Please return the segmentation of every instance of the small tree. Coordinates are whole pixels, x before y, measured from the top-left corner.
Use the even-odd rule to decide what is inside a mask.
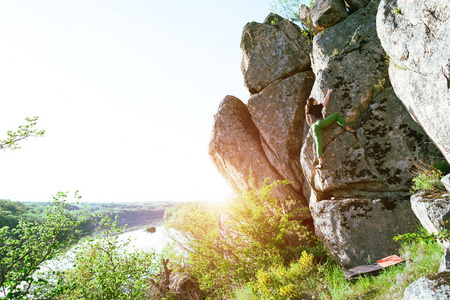
[[[44,280],[37,279],[32,276],[35,272],[39,270],[43,262],[62,252],[76,237],[77,231],[74,229],[82,222],[83,218],[78,215],[73,214],[66,209],[69,204],[66,203],[67,193],[59,192],[53,198],[53,203],[47,207],[45,220],[41,223],[34,222],[20,221],[16,228],[12,229],[6,226],[0,229],[0,288],[6,296],[6,299],[21,299],[28,295],[30,289],[38,285],[47,284]],[[82,198],[75,193],[76,200]]]
[[[49,299],[71,299],[75,300],[82,299],[124,299],[146,299],[146,294],[150,284],[150,279],[156,277],[160,270],[155,252],[151,251],[139,251],[130,248],[130,237],[125,241],[120,241],[118,235],[124,232],[124,227],[117,228],[117,219],[113,222],[111,218],[107,216],[101,220],[98,230],[100,234],[97,238],[88,238],[79,245],[75,251],[74,266],[66,271],[55,274],[57,279],[53,290],[41,291],[40,298]]]

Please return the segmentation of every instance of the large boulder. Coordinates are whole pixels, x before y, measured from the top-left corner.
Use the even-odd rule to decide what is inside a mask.
[[[320,170],[314,169],[317,163],[314,140],[310,130],[303,144],[301,155],[301,163],[307,182],[304,190],[313,190],[306,193],[312,201],[333,197],[343,198],[358,197],[376,198],[382,196],[386,197],[409,195],[409,185],[413,175],[410,170],[416,158],[429,164],[441,155],[430,141],[423,130],[410,116],[395,94],[390,84],[385,53],[377,36],[376,27],[376,14],[377,8],[374,3],[370,3],[338,24],[323,31],[315,36],[313,48],[313,69],[316,79],[311,95],[318,99],[323,99],[328,88],[334,89],[325,114],[339,112],[358,133],[355,135],[345,131],[336,124],[323,129],[324,168]],[[335,48],[334,53],[327,45]]]
[[[311,43],[298,26],[291,22],[275,14],[270,14],[266,19],[264,23],[250,22],[244,27],[241,42],[241,48],[243,52],[243,57],[241,66],[244,77],[244,83],[252,95],[261,91],[267,86],[277,80],[289,77],[302,71],[310,69],[310,60],[309,55],[311,51]]]
[[[428,193],[423,191],[415,194],[411,197],[411,207],[424,228],[430,233],[436,234],[445,229],[450,231],[450,194],[434,193]],[[448,242],[443,244],[447,247]]]
[[[428,275],[420,278],[414,282],[409,286],[405,289],[403,300],[445,300],[450,299],[450,272],[443,272],[441,273]]]
[[[309,32],[313,34],[317,34],[319,31],[313,24],[311,20],[311,17],[310,8],[304,4],[302,4],[299,9],[299,16],[300,20],[305,27],[306,27]]]
[[[383,47],[386,51],[390,58],[389,75],[396,94],[407,108],[409,112],[422,127],[431,139],[437,145],[448,162],[450,160],[450,57],[447,52],[450,47],[450,2],[439,0],[422,1],[418,0],[384,0],[380,2],[377,18],[377,30]]]
[[[297,74],[286,79],[270,85],[261,92],[251,97],[248,102],[248,107],[253,120],[261,135],[261,142],[265,153],[270,163],[284,179],[289,180],[293,187],[300,192],[302,187],[303,181],[302,171],[299,160],[305,115],[305,105],[314,82],[314,75],[311,71]]]
[[[231,96],[226,96],[221,103],[218,111],[214,118],[213,132],[209,146],[209,154],[217,168],[221,174],[233,188],[237,193],[246,191],[254,185],[257,189],[261,188],[266,178],[270,178],[271,182],[284,179],[271,164],[266,155],[261,142],[260,133],[253,121],[247,106],[242,101],[235,97]],[[295,191],[291,185],[280,185],[273,194],[283,200],[290,198],[300,204],[305,201],[301,194]],[[253,182],[249,179],[251,174]]]
[[[348,16],[345,6],[344,0],[316,0],[313,4],[310,9],[311,13],[311,20],[315,28],[319,30],[323,30],[336,24]]]
[[[400,244],[392,240],[394,236],[415,231],[419,223],[411,209],[408,198],[385,198],[375,199],[357,199],[323,200],[313,206],[312,213],[317,235],[325,245],[331,255],[345,268],[351,268],[360,265],[368,264],[385,257],[398,253]]]

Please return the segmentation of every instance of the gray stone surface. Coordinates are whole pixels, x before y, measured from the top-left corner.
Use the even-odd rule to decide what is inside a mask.
[[[241,67],[244,77],[244,83],[252,95],[261,91],[267,86],[277,80],[286,78],[304,70],[309,70],[310,66],[310,60],[311,44],[305,35],[303,35],[299,27],[293,23],[275,14],[270,14],[266,19],[264,23],[250,22],[244,27],[241,42],[241,48],[243,52],[243,57]]]
[[[305,105],[314,82],[314,75],[311,71],[297,74],[286,79],[270,85],[261,92],[251,97],[248,102],[249,110],[253,120],[261,135],[261,142],[265,153],[270,163],[282,177],[290,181],[293,187],[300,192],[303,182],[302,172],[299,159],[302,143],[303,126],[305,118]]]
[[[450,272],[450,246],[447,246],[447,247],[441,260],[440,266],[438,271],[439,273],[444,272]]]
[[[311,15],[311,19],[314,26],[319,30],[323,30],[336,24],[347,17],[348,14],[345,8],[345,4],[343,0],[316,0],[313,4],[310,9]]]
[[[299,16],[300,20],[305,27],[311,32],[316,35],[319,31],[313,24],[311,20],[311,15],[309,7],[304,4],[303,3],[300,7],[299,12]]]
[[[231,96],[226,96],[220,105],[217,113],[214,118],[213,132],[209,146],[209,154],[217,168],[221,174],[233,188],[237,192],[243,192],[249,189],[253,185],[249,180],[250,171],[254,180],[254,186],[259,189],[262,185],[266,178],[270,178],[270,182],[278,180],[284,180],[276,170],[270,163],[265,153],[260,140],[260,133],[253,122],[247,107],[242,101],[235,97]],[[274,193],[281,201],[290,198],[299,204],[304,203],[304,199],[302,195],[294,190],[291,185],[281,185]]]
[[[429,194],[423,191],[415,194],[411,197],[411,205],[412,209],[421,223],[424,228],[430,233],[438,234],[441,230],[446,229],[450,231],[450,223],[446,222],[450,220],[450,193],[444,194]]]
[[[396,94],[411,114],[441,151],[448,162],[450,159],[450,51],[450,2],[441,0],[422,1],[418,0],[401,1],[383,0],[380,4],[377,16],[377,30],[383,46],[390,58],[389,74]]]
[[[448,174],[442,178],[441,181],[444,186],[447,190],[448,191],[450,192],[450,174]]]
[[[303,145],[301,156],[301,163],[305,177],[311,188],[312,192],[305,191],[305,195],[316,194],[310,198],[326,199],[332,196],[344,198],[355,197],[365,197],[374,198],[382,196],[409,195],[408,183],[414,175],[409,171],[415,158],[431,164],[441,154],[430,141],[423,130],[411,117],[395,94],[389,82],[388,65],[375,28],[377,7],[371,2],[367,7],[351,15],[343,21],[315,36],[313,48],[313,69],[316,79],[311,95],[318,99],[323,99],[328,88],[334,89],[325,112],[326,116],[338,111],[358,133],[356,135],[346,132],[335,123],[323,130],[323,151],[324,167],[320,170],[315,169],[317,162],[314,140],[310,128]],[[334,54],[332,48],[337,49]]]
[[[316,203],[311,211],[316,229],[316,233],[333,257],[346,269],[361,265],[368,264],[385,257],[397,254],[400,246],[392,237],[401,234],[415,232],[419,223],[411,209],[408,198],[385,198],[377,199],[358,199],[324,200]]]
[[[405,289],[403,300],[446,300],[450,299],[450,272],[444,272],[442,273],[434,274],[422,277],[417,280]]]
[[[366,6],[370,1],[371,0],[345,0],[345,2],[349,8],[350,12],[354,12]]]

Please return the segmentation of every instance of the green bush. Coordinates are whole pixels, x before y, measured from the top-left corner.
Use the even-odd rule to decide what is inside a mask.
[[[189,265],[188,271],[198,279],[203,290],[216,296],[228,297],[232,289],[255,279],[259,269],[267,269],[274,265],[283,265],[298,258],[296,249],[292,248],[287,241],[289,236],[295,233],[297,239],[302,239],[314,243],[313,239],[306,227],[301,225],[301,221],[294,221],[290,220],[291,215],[283,213],[283,209],[279,200],[271,194],[278,185],[289,184],[284,181],[278,181],[270,184],[266,182],[261,189],[252,188],[247,192],[237,197],[222,208],[209,206],[203,203],[183,204],[169,214],[173,215],[166,225],[177,230],[183,238],[180,245],[186,252],[182,265]]]
[[[60,192],[54,198],[52,205],[47,206],[45,219],[41,222],[32,223],[25,221],[20,221],[15,228],[4,227],[0,228],[0,288],[6,295],[6,299],[24,299],[35,286],[46,286],[47,282],[44,280],[39,280],[33,277],[34,273],[39,270],[44,262],[62,251],[75,240],[76,228],[82,220],[81,216],[76,216],[67,211],[66,193]],[[80,198],[75,195],[76,200]]]
[[[259,269],[256,275],[256,280],[252,285],[252,289],[257,293],[268,299],[280,300],[297,299],[303,299],[311,297],[310,293],[315,287],[314,279],[317,275],[318,271],[318,267],[315,261],[313,254],[309,254],[304,250],[297,262],[291,263],[289,267],[285,267],[282,265],[273,266],[268,269]]]
[[[413,193],[424,190],[425,191],[441,190],[445,190],[445,188],[441,181],[443,175],[442,171],[434,166],[430,165],[424,163],[419,161],[414,164],[415,170],[412,171],[417,175],[412,179],[413,185],[410,192]],[[445,170],[446,164],[442,162],[437,162],[439,163],[434,164]]]
[[[73,267],[65,271],[47,274],[51,278],[47,281],[56,282],[52,289],[43,289],[36,291],[38,298],[51,299],[64,299],[71,300],[88,299],[92,300],[99,299],[134,299],[138,300],[145,299],[150,285],[150,279],[156,277],[160,270],[157,261],[157,256],[154,252],[146,251],[139,251],[129,248],[130,238],[122,243],[119,239],[119,234],[124,232],[124,227],[116,228],[117,221],[112,222],[111,218],[105,216],[100,223],[99,230],[101,234],[98,238],[89,238],[78,245],[75,254],[75,259]]]

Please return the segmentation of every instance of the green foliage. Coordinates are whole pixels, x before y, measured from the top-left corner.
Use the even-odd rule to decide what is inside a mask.
[[[265,183],[261,189],[253,188],[236,198],[225,206],[221,208],[208,206],[204,203],[182,204],[172,213],[173,217],[168,222],[167,226],[174,228],[183,236],[180,246],[187,252],[183,263],[190,266],[188,271],[198,278],[202,288],[206,291],[218,295],[229,292],[230,287],[237,286],[253,280],[259,269],[268,268],[273,265],[282,265],[298,257],[295,249],[289,246],[287,241],[290,235],[296,235],[297,239],[308,240],[312,239],[308,230],[298,221],[290,221],[291,214],[284,214],[280,201],[271,194],[278,185],[289,184],[286,182],[278,181],[271,184]]]
[[[386,82],[385,78],[380,78],[382,79],[379,79],[377,83],[372,87],[372,90],[374,94],[374,96],[378,95],[384,88],[385,82]]]
[[[37,292],[40,298],[63,299],[73,300],[84,299],[146,299],[146,294],[150,283],[150,279],[156,277],[160,270],[157,266],[155,253],[148,251],[138,251],[130,248],[130,239],[120,242],[118,234],[125,232],[123,227],[117,228],[117,219],[113,222],[111,218],[105,216],[100,223],[99,231],[101,235],[97,238],[89,238],[84,242],[78,245],[75,251],[75,259],[73,267],[63,272],[59,272],[50,275],[57,277],[56,285],[51,289],[42,289]]]
[[[443,242],[450,241],[450,233],[446,228],[445,230],[445,225],[450,222],[448,220],[443,222],[442,227],[443,229],[438,233],[431,233],[424,229],[421,230],[416,233],[408,233],[394,237],[394,240],[409,243],[426,242],[424,243],[437,242],[435,241]]]
[[[440,170],[433,166],[432,166],[419,161],[414,164],[415,168],[416,169],[412,171],[417,175],[412,179],[413,183],[412,190],[409,192],[414,193],[423,190],[427,191],[440,190],[444,191],[445,188],[441,181],[443,174]],[[439,167],[446,168],[446,164],[439,162],[437,164]]]
[[[450,174],[450,164],[445,160],[441,160],[443,161],[438,161],[434,163],[434,167],[442,173],[442,176],[447,176],[445,175]]]
[[[304,250],[297,262],[291,263],[289,267],[285,267],[282,265],[273,266],[268,269],[259,269],[256,275],[257,279],[252,285],[253,290],[257,293],[268,299],[281,300],[310,298],[309,292],[314,288],[314,283],[312,278],[317,275],[318,271],[316,262],[313,254],[309,254]]]
[[[7,138],[0,141],[0,149],[10,149],[13,150],[22,148],[18,146],[18,142],[27,138],[35,136],[38,137],[44,136],[45,132],[44,130],[39,130],[35,128],[38,118],[36,115],[35,117],[31,118],[28,117],[24,119],[28,122],[28,124],[19,126],[17,131],[11,131],[11,130],[7,132]]]
[[[269,5],[270,11],[276,13],[286,19],[293,21],[299,21],[299,11],[302,4],[307,5],[305,6],[311,7],[315,0],[272,0]]]
[[[414,184],[412,188],[411,193],[412,193],[423,190],[433,190],[437,189],[440,190],[444,190],[445,188],[441,182],[440,179],[442,178],[442,174],[440,171],[436,170],[430,170],[419,174],[415,177],[412,180]]]
[[[334,261],[328,260],[324,263],[314,263],[310,254],[305,254],[297,262],[293,263],[287,268],[281,265],[272,267],[268,269],[259,271],[257,280],[235,291],[235,299],[331,299],[336,300],[359,299],[401,299],[407,286],[419,278],[429,274],[434,273],[438,270],[443,250],[435,241],[411,241],[403,243],[400,254],[406,263],[399,264],[382,270],[378,276],[369,275],[360,277],[355,281],[350,282],[346,280],[344,270]]]
[[[34,286],[46,284],[44,281],[35,279],[32,275],[39,269],[44,261],[63,251],[75,238],[75,229],[82,220],[82,216],[71,214],[67,209],[68,204],[66,203],[67,193],[59,192],[53,198],[53,204],[48,206],[46,210],[46,218],[40,223],[33,223],[25,221],[19,221],[18,226],[12,229],[6,226],[0,229],[0,287],[6,296],[6,299],[22,299]],[[75,198],[77,201],[80,197],[75,192]]]
[[[309,30],[300,20],[299,11],[302,4],[306,4],[310,8],[315,1],[316,0],[272,0],[269,6],[270,7],[270,11],[281,16],[282,17],[293,22],[297,24],[301,27],[303,35],[308,38],[308,41],[311,42],[314,33]],[[271,23],[273,26],[276,21],[272,19]],[[312,21],[308,18],[307,22],[308,24]]]

